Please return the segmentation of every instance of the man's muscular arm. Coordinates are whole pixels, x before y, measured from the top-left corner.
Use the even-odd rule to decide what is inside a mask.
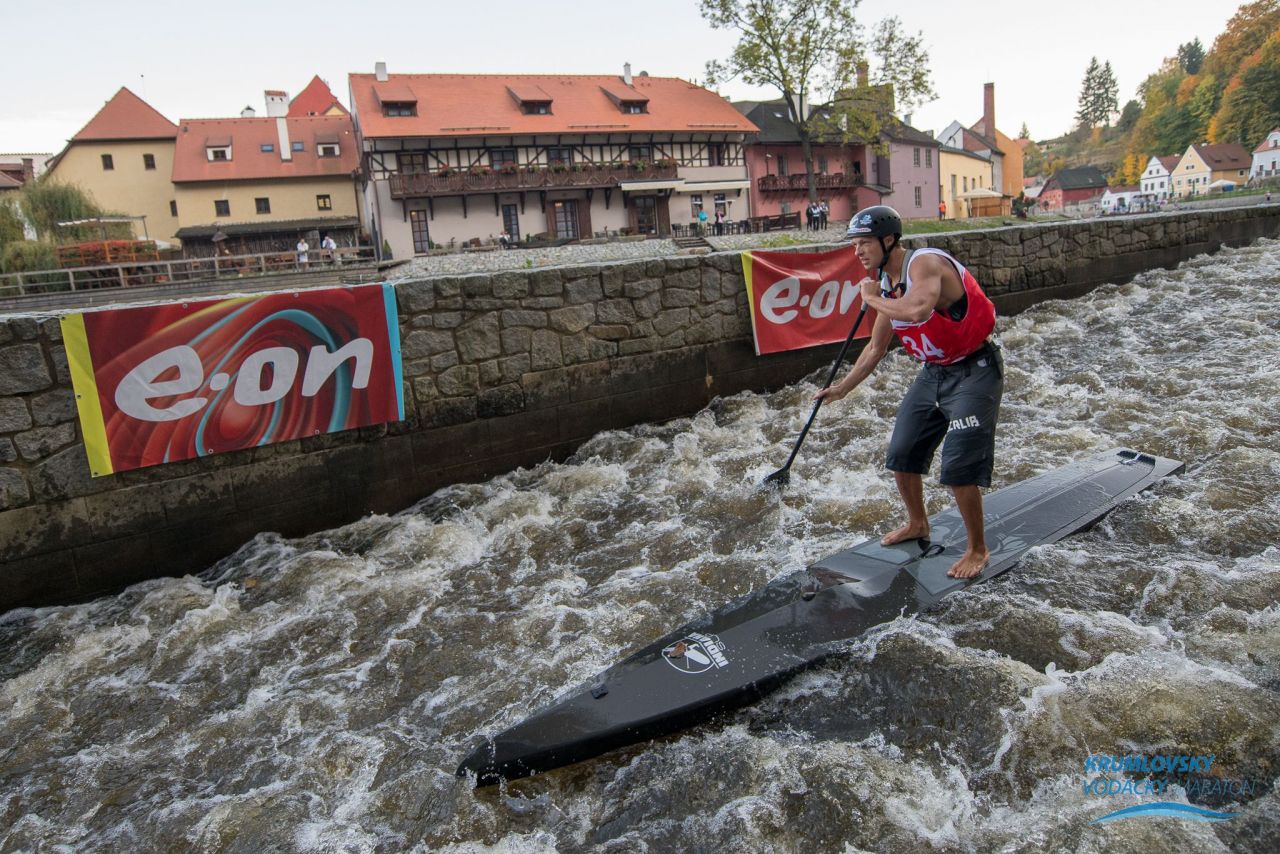
[[[878,316],[906,322],[919,323],[926,321],[938,305],[942,287],[943,262],[936,254],[926,254],[912,260],[912,285],[906,295],[897,299],[886,299],[880,296],[878,283],[868,277],[860,283],[863,302],[877,312]]]

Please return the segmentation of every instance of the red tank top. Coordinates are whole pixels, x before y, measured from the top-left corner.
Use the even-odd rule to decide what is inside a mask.
[[[964,316],[958,321],[935,309],[926,321],[916,323],[896,320],[891,321],[893,329],[906,351],[919,361],[944,365],[953,364],[978,351],[995,327],[995,308],[971,273],[948,253],[930,247],[914,251],[906,261],[903,296],[910,291],[911,285],[909,266],[919,255],[930,254],[940,255],[954,265],[959,275],[966,294],[966,308]]]

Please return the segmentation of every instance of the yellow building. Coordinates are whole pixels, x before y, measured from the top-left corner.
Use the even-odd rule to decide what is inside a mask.
[[[81,187],[105,212],[145,217],[133,227],[136,237],[174,241],[179,222],[172,208],[174,194],[170,178],[173,165],[177,127],[127,88],[121,88],[49,164],[47,180]]]
[[[1175,197],[1182,197],[1205,194],[1216,181],[1229,181],[1239,188],[1248,181],[1251,164],[1250,154],[1240,144],[1190,145],[1177,165],[1172,175],[1172,184]]]
[[[360,229],[356,180],[359,157],[352,121],[348,115],[292,117],[280,116],[263,118],[181,120],[172,176],[180,236],[186,255],[206,255],[222,249],[234,255],[292,250],[302,236],[314,251],[323,237],[331,236],[340,248],[356,245]]]
[[[946,219],[961,219],[984,214],[985,203],[976,197],[976,191],[982,190],[995,194],[998,203],[1000,194],[998,188],[993,190],[993,166],[991,160],[981,155],[960,149],[944,146],[940,149],[939,170],[941,197],[946,206]]]

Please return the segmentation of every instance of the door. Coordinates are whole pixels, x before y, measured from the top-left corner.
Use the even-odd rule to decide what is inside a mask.
[[[415,253],[427,253],[431,247],[428,225],[428,211],[422,210],[411,210],[409,214],[413,244]]]
[[[656,196],[634,196],[632,200],[635,228],[638,234],[656,234],[658,227],[656,208]]]
[[[555,237],[559,239],[578,239],[580,235],[578,213],[578,205],[576,200],[560,200],[552,203],[552,214],[551,219]]]
[[[504,204],[502,207],[502,216],[504,229],[512,241],[518,242],[521,238],[519,227],[518,213],[517,212],[518,206],[514,204]]]

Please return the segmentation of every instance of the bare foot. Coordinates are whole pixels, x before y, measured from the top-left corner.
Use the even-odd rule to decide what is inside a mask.
[[[909,522],[907,524],[886,534],[882,537],[881,544],[886,546],[910,540],[927,538],[929,534],[929,527],[927,523],[914,524]]]
[[[948,576],[960,579],[972,578],[980,574],[987,564],[990,556],[988,549],[977,552],[970,549],[966,551],[956,563],[948,570]]]

